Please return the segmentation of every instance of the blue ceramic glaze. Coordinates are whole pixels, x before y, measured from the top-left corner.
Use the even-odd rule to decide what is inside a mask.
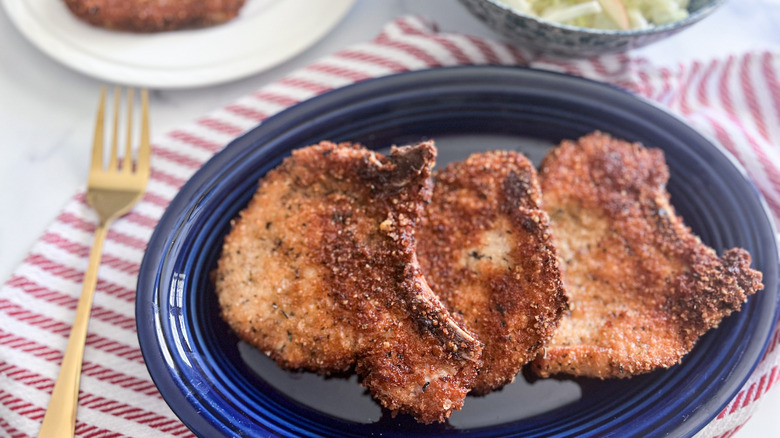
[[[368,81],[322,95],[283,112],[231,143],[195,174],[171,203],[151,238],[139,275],[136,312],[140,345],[151,376],[173,411],[199,436],[313,436],[606,437],[692,436],[718,414],[745,382],[760,359],[778,316],[778,253],[774,229],[763,200],[737,164],[727,153],[677,118],[645,100],[616,88],[579,78],[529,69],[500,67],[461,67],[414,72]],[[439,165],[478,150],[501,148],[521,150],[538,162],[550,146],[565,138],[575,138],[595,130],[664,150],[672,175],[668,186],[675,208],[701,238],[719,252],[737,245],[750,251],[756,268],[763,272],[766,289],[749,299],[742,311],[724,320],[720,327],[706,334],[679,366],[626,380],[573,379],[528,381],[521,375],[506,389],[483,398],[468,397],[464,408],[443,425],[421,425],[404,415],[393,418],[365,394],[353,377],[326,379],[311,374],[283,372],[255,349],[239,342],[222,320],[209,278],[231,222],[256,190],[257,180],[295,149],[324,139],[361,142],[376,150],[433,137],[439,146]]]

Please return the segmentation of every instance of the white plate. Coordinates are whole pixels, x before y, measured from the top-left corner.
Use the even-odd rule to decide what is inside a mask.
[[[208,85],[237,79],[276,66],[311,46],[333,28],[348,11],[355,0],[312,1],[308,0],[248,0],[238,16],[228,23],[202,29],[143,34],[105,30],[82,22],[72,15],[62,1],[48,0],[1,1],[12,21],[30,41],[54,59],[82,73],[115,83],[156,88],[178,88]]]

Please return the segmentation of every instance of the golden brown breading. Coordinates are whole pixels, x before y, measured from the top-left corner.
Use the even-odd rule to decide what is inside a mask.
[[[354,366],[363,383],[388,410],[410,413],[424,423],[443,421],[453,410],[460,408],[481,363],[481,344],[456,323],[425,282],[416,258],[414,233],[424,204],[431,199],[430,175],[436,152],[431,141],[412,147],[394,148],[389,158],[355,145],[324,142],[297,150],[261,180],[257,192],[226,238],[215,277],[223,317],[242,338],[259,348],[285,368],[308,370],[324,374],[346,371]]]
[[[597,377],[626,377],[674,365],[691,349],[698,338],[732,312],[739,309],[748,296],[762,288],[760,272],[750,269],[750,255],[743,249],[730,249],[720,257],[698,239],[674,212],[666,187],[669,175],[662,151],[624,142],[597,132],[575,141],[565,141],[544,159],[540,171],[544,206],[550,216],[554,241],[558,249],[564,285],[570,301],[571,312],[564,316],[546,352],[533,363],[534,370],[543,377],[558,373]]]
[[[451,312],[460,316],[484,345],[482,357],[484,364],[473,386],[473,394],[485,394],[512,382],[521,367],[535,357],[537,352],[550,338],[566,306],[556,255],[548,229],[548,215],[540,208],[541,194],[533,165],[521,153],[497,151],[472,155],[463,162],[453,163],[436,173],[433,200],[426,208],[418,236],[418,254],[426,279]]]
[[[114,0],[64,0],[67,6],[75,16],[93,25],[110,29],[137,32],[156,32],[210,26],[220,24],[235,18],[246,0],[130,0],[126,1]]]

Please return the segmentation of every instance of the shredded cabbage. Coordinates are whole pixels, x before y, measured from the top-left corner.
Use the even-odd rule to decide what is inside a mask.
[[[688,0],[499,0],[503,3],[519,12],[551,21],[574,26],[604,29],[643,29],[684,19],[688,16]]]

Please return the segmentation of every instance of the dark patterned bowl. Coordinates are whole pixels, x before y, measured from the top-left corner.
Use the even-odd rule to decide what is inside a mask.
[[[494,30],[508,38],[512,42],[524,48],[547,54],[571,57],[586,57],[638,48],[670,36],[692,25],[707,16],[726,0],[691,0],[688,7],[689,15],[686,19],[642,30],[610,30],[583,28],[555,23],[518,12],[499,0],[460,0],[470,12],[481,19]]]

